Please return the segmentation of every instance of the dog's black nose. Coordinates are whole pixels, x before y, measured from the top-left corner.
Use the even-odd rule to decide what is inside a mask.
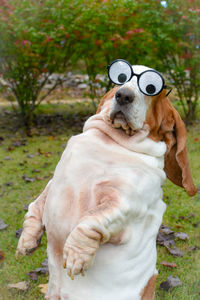
[[[117,101],[119,105],[125,105],[133,102],[134,98],[134,95],[132,90],[128,88],[124,87],[125,88],[121,88],[117,91],[115,95],[116,101]]]

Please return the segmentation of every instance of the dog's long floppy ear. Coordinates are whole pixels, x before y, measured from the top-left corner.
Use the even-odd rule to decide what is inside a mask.
[[[166,96],[166,92],[165,90],[158,96],[153,101],[153,112],[156,117],[154,120],[151,133],[153,139],[157,135],[159,139],[165,141],[167,146],[167,150],[165,156],[165,165],[164,169],[168,178],[175,184],[182,187],[187,191],[188,195],[192,196],[196,194],[196,188],[193,182],[190,170],[187,152],[186,145],[186,130],[185,125],[181,118],[179,114],[171,104],[169,100]]]
[[[176,139],[176,143],[168,150],[165,156],[165,171],[169,179],[174,183],[180,186],[184,187],[188,194],[188,195],[192,196],[196,194],[196,188],[193,182],[190,170],[187,152],[186,145],[186,130],[185,125],[177,111],[172,107],[172,110],[175,123],[174,126],[174,131],[173,133]]]

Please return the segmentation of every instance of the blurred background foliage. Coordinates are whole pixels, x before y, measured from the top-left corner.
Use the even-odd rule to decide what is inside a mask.
[[[51,89],[44,93],[43,88],[50,76],[54,73],[62,73],[68,70],[72,71],[81,64],[80,72],[88,73],[89,78],[90,96],[93,100],[97,97],[94,83],[97,78],[97,74],[106,74],[106,66],[116,58],[122,58],[127,60],[132,64],[143,64],[156,69],[164,74],[168,83],[175,87],[186,120],[194,120],[197,114],[200,89],[200,0],[168,0],[164,1],[152,0],[116,0],[112,1],[108,0],[46,0],[42,1],[36,0],[0,0],[0,75],[5,83],[1,85],[8,98],[17,101],[21,119],[26,127],[30,127],[35,110],[45,97],[61,83],[58,77]],[[111,83],[105,79],[100,84],[109,90]]]

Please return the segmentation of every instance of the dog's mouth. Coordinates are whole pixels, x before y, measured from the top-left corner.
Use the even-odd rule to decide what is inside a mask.
[[[122,129],[127,133],[125,134],[132,136],[135,132],[135,128],[134,130],[133,126],[129,120],[126,116],[122,111],[117,111],[119,112],[111,112],[110,115],[110,120],[112,127],[116,128],[117,129]]]

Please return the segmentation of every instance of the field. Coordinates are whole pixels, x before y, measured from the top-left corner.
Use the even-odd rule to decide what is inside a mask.
[[[92,112],[92,104],[71,103],[73,104],[43,104],[38,111],[38,124],[33,130],[33,137],[25,137],[21,128],[17,132],[18,125],[17,120],[8,108],[2,108],[0,114],[0,165],[1,169],[0,186],[0,218],[9,226],[0,232],[0,300],[19,299],[45,299],[37,285],[48,282],[47,275],[39,275],[37,281],[30,279],[27,273],[40,267],[46,256],[46,239],[44,235],[40,248],[32,256],[15,259],[15,252],[18,240],[15,231],[22,227],[23,219],[25,213],[24,206],[30,203],[37,197],[53,174],[55,167],[70,136],[81,132],[82,124]],[[169,254],[166,248],[158,245],[158,257],[157,268],[159,272],[156,289],[156,300],[200,300],[200,193],[191,198],[180,188],[167,181],[164,187],[164,201],[168,205],[162,222],[176,232],[183,232],[189,235],[189,240],[184,241],[176,240],[176,246],[183,252],[183,256],[179,257]],[[188,149],[192,173],[196,185],[200,187],[200,123],[196,122],[193,126],[188,126]],[[170,276],[178,276],[183,285],[168,291],[159,289],[160,284]],[[8,288],[8,284],[21,282],[28,281],[30,287],[25,291]],[[161,265],[162,261],[177,263],[177,267],[173,268]]]

